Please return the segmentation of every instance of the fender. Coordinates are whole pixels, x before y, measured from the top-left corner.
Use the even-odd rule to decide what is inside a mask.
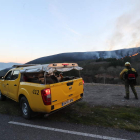
[[[0,79],[0,91],[2,91],[1,83],[2,84],[1,80]]]
[[[3,80],[0,80],[0,89],[2,93],[2,88],[3,90],[2,85],[3,81],[2,83]]]
[[[21,94],[25,96],[26,97],[31,108],[32,108],[31,100],[30,96],[28,92],[25,88],[20,88],[18,94],[18,102],[20,102],[19,99],[19,97]]]

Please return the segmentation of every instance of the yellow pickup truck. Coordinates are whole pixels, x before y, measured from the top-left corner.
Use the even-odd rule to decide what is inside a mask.
[[[83,87],[84,83],[83,79],[79,76],[80,74],[81,67],[79,67],[77,63],[53,63],[51,64],[46,64],[40,65],[42,64],[34,65],[15,65],[13,69],[9,70],[4,77],[1,77],[0,84],[0,100],[2,101],[6,99],[6,97],[7,97],[15,101],[20,103],[20,107],[22,112],[22,116],[26,119],[30,119],[32,117],[32,113],[35,112],[42,112],[48,114],[52,113],[75,102],[79,100],[83,97],[84,88]],[[69,76],[68,74],[72,74],[74,76]],[[75,74],[78,74],[79,72],[78,76]]]

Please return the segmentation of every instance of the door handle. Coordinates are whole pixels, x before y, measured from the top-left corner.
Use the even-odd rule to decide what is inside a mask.
[[[9,85],[8,82],[7,85]]]
[[[18,86],[16,84],[13,86]]]

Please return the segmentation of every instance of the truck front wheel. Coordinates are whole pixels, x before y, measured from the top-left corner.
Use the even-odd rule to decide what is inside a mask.
[[[2,101],[6,100],[6,96],[4,96],[1,92],[0,90],[0,101]]]
[[[26,119],[31,119],[32,111],[30,107],[27,99],[25,98],[27,97],[22,97],[20,100],[20,107],[22,112],[22,116]]]

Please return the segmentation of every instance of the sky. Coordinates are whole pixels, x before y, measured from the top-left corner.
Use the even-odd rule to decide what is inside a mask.
[[[98,51],[107,51],[121,49],[125,48],[140,47],[140,0],[0,0],[0,62],[8,62],[25,63],[38,58],[51,55],[68,52],[75,52]]]

